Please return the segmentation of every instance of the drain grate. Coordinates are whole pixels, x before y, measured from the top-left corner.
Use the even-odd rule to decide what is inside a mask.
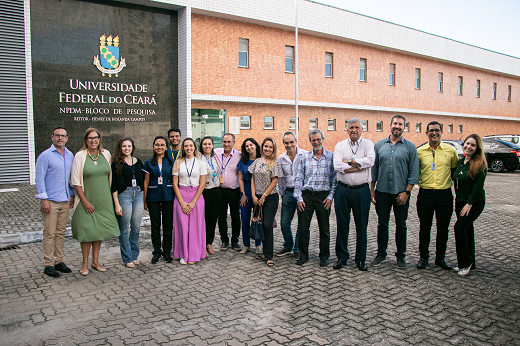
[[[14,246],[11,246],[0,248],[0,251],[4,251],[13,250],[20,249],[20,247],[16,245],[12,245]]]

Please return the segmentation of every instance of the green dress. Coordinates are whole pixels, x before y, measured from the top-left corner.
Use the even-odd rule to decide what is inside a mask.
[[[110,172],[110,165],[102,154],[99,154],[98,165],[94,165],[94,161],[87,156],[83,171],[83,190],[85,197],[94,207],[94,213],[91,215],[88,214],[80,201],[75,210],[71,221],[72,237],[80,242],[85,242],[98,241],[119,236],[120,232],[114,209],[113,201],[108,176]]]

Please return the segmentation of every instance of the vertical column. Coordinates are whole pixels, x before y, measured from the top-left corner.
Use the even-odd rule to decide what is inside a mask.
[[[36,159],[35,154],[34,120],[33,105],[32,76],[32,54],[31,49],[30,10],[30,0],[24,0],[24,23],[25,45],[25,60],[26,82],[26,95],[27,123],[28,145],[29,166],[30,184],[35,184],[35,163]]]
[[[178,116],[178,124],[184,138],[185,137],[192,137],[191,126],[191,7],[188,6],[178,11],[178,92],[179,98],[178,105],[179,109]]]

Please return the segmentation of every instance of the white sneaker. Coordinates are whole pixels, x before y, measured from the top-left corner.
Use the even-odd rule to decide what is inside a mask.
[[[469,267],[460,269],[458,273],[458,275],[460,275],[464,276],[468,274],[470,272],[471,266]]]
[[[186,265],[187,264],[184,258],[180,258],[180,264],[182,265]]]
[[[455,267],[452,269],[456,272],[459,272],[460,268],[459,270],[459,267]]]

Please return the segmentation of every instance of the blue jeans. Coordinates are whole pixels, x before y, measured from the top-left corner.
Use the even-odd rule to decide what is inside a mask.
[[[137,259],[139,254],[139,232],[144,210],[143,195],[141,189],[138,187],[129,187],[123,192],[118,195],[119,203],[122,209],[123,216],[117,216],[120,230],[119,242],[120,244],[121,256],[124,263],[129,263]],[[130,227],[130,235],[128,231]]]
[[[284,240],[284,249],[287,251],[299,252],[298,244],[299,230],[299,225],[298,223],[295,239],[293,242],[293,236],[291,227],[291,223],[294,217],[295,211],[297,211],[297,200],[293,196],[294,189],[286,189],[282,197],[281,220],[281,229]]]
[[[247,203],[242,207],[241,205],[240,210],[242,226],[242,230],[243,244],[246,247],[250,247],[250,240],[249,233],[251,221],[251,213],[254,206],[253,201],[251,195],[247,193],[249,191],[246,191]],[[255,246],[261,246],[261,241],[255,241]]]
[[[395,254],[397,259],[404,259],[406,255],[407,229],[406,223],[407,219],[410,200],[409,197],[405,205],[398,205],[396,199],[398,194],[392,194],[380,192],[377,189],[375,190],[376,202],[375,206],[378,217],[378,230],[377,234],[378,248],[378,255],[385,257],[387,256],[387,250],[389,239],[389,228],[390,214],[393,207],[396,227],[395,240],[397,251]]]

